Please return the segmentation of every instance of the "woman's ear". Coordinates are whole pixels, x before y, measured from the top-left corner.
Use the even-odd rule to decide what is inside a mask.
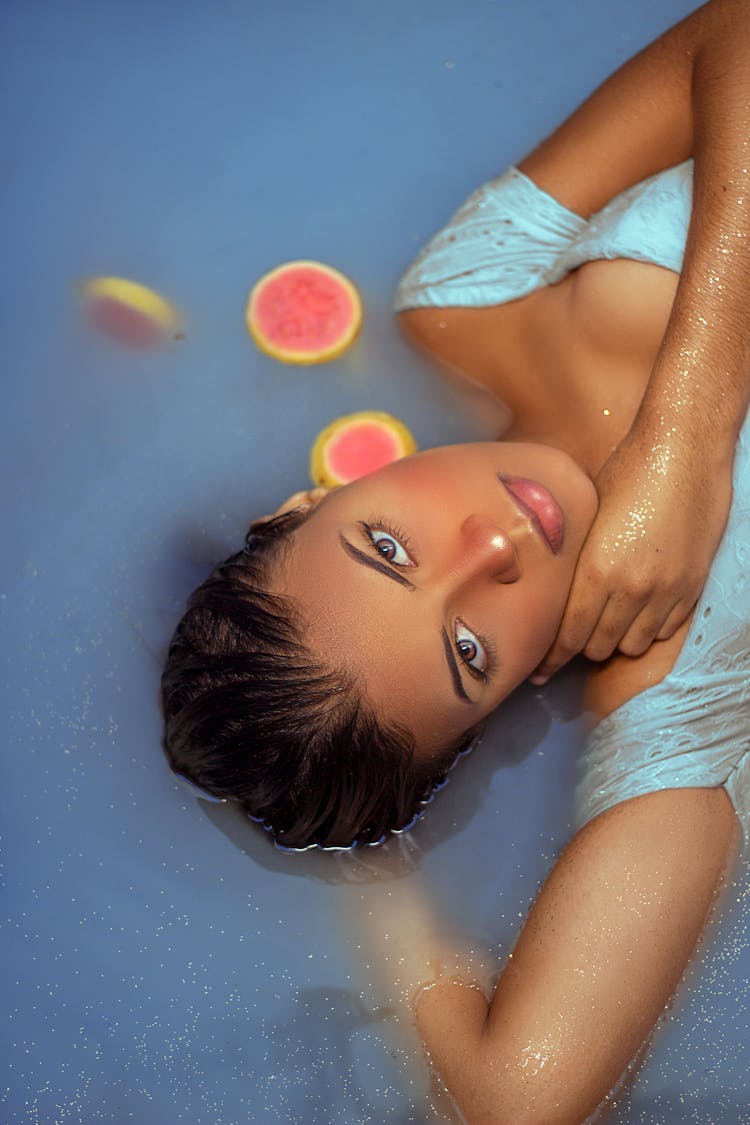
[[[283,502],[270,516],[264,517],[264,519],[268,519],[276,517],[295,509],[307,509],[314,508],[328,493],[330,489],[321,486],[306,490],[301,490],[294,493]]]

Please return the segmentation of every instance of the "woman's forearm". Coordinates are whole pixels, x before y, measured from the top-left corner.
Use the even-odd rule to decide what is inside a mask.
[[[639,657],[655,641],[670,638],[694,608],[724,530],[731,502],[734,450],[750,397],[750,348],[746,326],[750,270],[750,7],[746,0],[712,0],[617,71],[533,158],[553,188],[555,180],[584,211],[601,203],[601,186],[621,191],[635,177],[665,168],[692,153],[695,161],[693,206],[683,267],[666,332],[633,425],[597,474],[600,509],[580,556],[558,636],[537,671],[537,682],[549,677],[578,651],[599,662],[616,651]],[[581,166],[587,151],[596,169],[602,151],[604,172],[573,181],[572,151]]]
[[[747,325],[750,288],[750,10],[744,0],[725,0],[704,10],[705,28],[694,57],[692,73],[693,144],[695,163],[693,209],[684,264],[668,328],[636,424],[668,450],[676,442],[695,442],[715,464],[731,463],[735,442],[750,400],[750,333]]]
[[[713,0],[661,36],[603,83],[567,121],[519,164],[522,170],[563,204],[587,217],[623,189],[694,154],[695,162],[693,209],[684,264],[669,325],[636,424],[669,444],[681,434],[703,445],[711,457],[729,459],[750,398],[748,333],[745,328],[750,278],[750,6],[746,0]]]

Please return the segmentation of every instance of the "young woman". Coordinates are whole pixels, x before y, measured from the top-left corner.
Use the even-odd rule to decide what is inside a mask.
[[[455,1099],[470,1122],[580,1122],[597,1106],[631,1059],[680,979],[750,815],[750,759],[747,742],[750,615],[741,550],[750,532],[750,455],[742,428],[748,401],[746,310],[750,184],[750,19],[741,0],[716,0],[684,21],[614,75],[561,129],[516,168],[479,190],[427,247],[399,286],[397,304],[405,331],[439,360],[505,403],[513,417],[503,441],[427,451],[333,493],[296,494],[195,592],[173,642],[164,677],[166,746],[174,768],[217,796],[235,798],[286,846],[367,844],[406,824],[486,716],[529,674],[548,675],[576,650],[598,659],[618,653],[591,673],[588,704],[599,722],[584,756],[580,830],[554,867],[491,1001],[461,981],[441,980],[421,995],[417,1016],[426,1047]],[[688,616],[715,554],[708,581],[692,619]]]

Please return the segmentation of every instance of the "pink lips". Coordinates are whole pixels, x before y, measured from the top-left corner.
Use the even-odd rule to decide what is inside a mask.
[[[553,553],[558,554],[562,548],[564,539],[565,523],[562,511],[548,490],[535,481],[499,474],[499,479],[516,502],[517,506],[530,518],[532,523],[540,533]]]

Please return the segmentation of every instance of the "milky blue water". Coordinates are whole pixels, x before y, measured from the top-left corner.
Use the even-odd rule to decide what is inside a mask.
[[[388,310],[392,287],[416,249],[473,187],[522,155],[618,63],[693,6],[682,0],[377,0],[212,0],[66,0],[0,4],[0,162],[3,545],[3,896],[0,1120],[5,1122],[406,1123],[432,1119],[430,1086],[344,917],[376,908],[370,861],[284,855],[233,810],[199,801],[180,790],[161,758],[157,684],[166,645],[187,593],[239,541],[247,521],[306,483],[308,448],[319,428],[337,414],[364,407],[391,410],[410,424],[422,446],[478,436],[483,422],[398,338]],[[567,829],[567,804],[577,737],[574,674],[541,695],[522,692],[391,862],[399,887],[418,879],[473,940],[504,954]],[[612,1120],[632,1122],[748,1122],[748,879],[740,872],[716,935]],[[309,370],[283,367],[256,351],[242,323],[247,290],[267,268],[300,256],[319,258],[349,273],[361,290],[367,315],[360,341],[340,362]],[[165,292],[183,311],[186,337],[153,354],[135,353],[94,334],[81,317],[74,283],[97,273],[129,276]]]

